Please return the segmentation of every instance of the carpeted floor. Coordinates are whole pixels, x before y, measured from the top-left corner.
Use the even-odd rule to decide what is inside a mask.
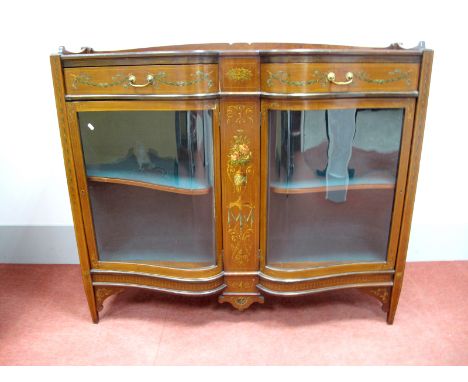
[[[227,304],[218,305],[216,297],[192,298],[164,295],[149,291],[132,289],[107,300],[98,326],[91,322],[82,286],[79,266],[73,265],[0,265],[0,365],[468,365],[468,261],[409,263],[394,326],[387,325],[378,301],[356,290],[345,290],[287,300],[267,296],[264,305],[254,305],[243,313],[236,311]]]

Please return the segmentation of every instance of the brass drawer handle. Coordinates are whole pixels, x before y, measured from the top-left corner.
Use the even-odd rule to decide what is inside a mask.
[[[352,72],[347,72],[345,76],[346,80],[347,81],[335,81],[336,77],[335,73],[334,72],[330,72],[327,76],[328,81],[336,85],[348,85],[352,83],[353,79],[354,76]]]
[[[150,85],[153,84],[154,80],[154,76],[150,74],[148,74],[146,78],[147,82],[148,83],[142,84],[136,84],[136,76],[132,75],[129,75],[128,78],[129,85],[136,88],[142,88]]]

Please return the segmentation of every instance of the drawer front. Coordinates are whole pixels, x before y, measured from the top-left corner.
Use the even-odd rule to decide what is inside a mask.
[[[197,64],[193,65],[163,65],[139,66],[93,67],[69,68],[64,70],[65,76],[65,87],[67,95],[142,95],[146,94],[177,95],[216,93],[218,89],[218,69],[216,64]]]
[[[364,92],[405,92],[417,90],[419,75],[419,64],[397,63],[296,63],[278,64],[262,64],[261,74],[262,92],[289,94],[293,93]]]

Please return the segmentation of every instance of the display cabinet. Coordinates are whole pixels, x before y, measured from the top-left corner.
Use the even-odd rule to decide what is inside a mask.
[[[63,49],[51,58],[56,102],[70,198],[84,286],[93,322],[97,322],[105,298],[131,287],[185,295],[217,295],[220,302],[227,302],[241,311],[271,295],[290,297],[353,287],[380,300],[388,323],[393,323],[403,279],[424,128],[433,53],[421,44],[410,50],[394,44],[384,49],[305,44],[246,44],[240,43],[173,46],[100,53],[88,48],[74,54]]]

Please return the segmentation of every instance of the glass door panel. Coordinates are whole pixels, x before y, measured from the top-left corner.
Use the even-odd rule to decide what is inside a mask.
[[[404,109],[350,109],[341,109],[292,111],[294,110],[269,110],[269,143],[267,250],[267,264],[274,267],[293,268],[363,262],[386,262],[404,115]]]
[[[78,113],[79,127],[88,184],[88,188],[99,260],[104,261],[155,264],[185,268],[215,265],[215,234],[213,176],[213,127],[211,110],[185,111],[87,111]]]

